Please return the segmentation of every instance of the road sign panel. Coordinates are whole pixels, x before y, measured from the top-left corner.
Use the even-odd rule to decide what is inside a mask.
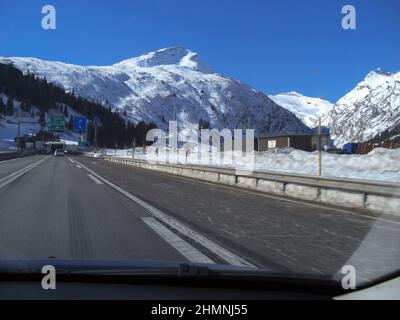
[[[56,114],[52,114],[50,118],[50,130],[53,132],[64,132],[65,130],[65,119],[63,115]]]
[[[275,149],[277,144],[277,141],[275,140],[272,140],[268,141],[268,148],[271,149]]]
[[[87,130],[87,118],[85,117],[74,117],[74,131],[77,132],[86,132]]]

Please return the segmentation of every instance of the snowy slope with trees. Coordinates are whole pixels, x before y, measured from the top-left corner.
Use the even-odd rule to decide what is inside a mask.
[[[91,99],[120,112],[127,120],[153,122],[159,127],[166,129],[170,120],[178,119],[179,129],[198,129],[200,121],[205,126],[216,128],[228,128],[255,129],[257,134],[269,135],[304,132],[308,131],[307,127],[293,114],[275,103],[265,95],[239,81],[215,73],[197,54],[186,49],[177,47],[159,50],[109,66],[101,67],[86,67],[56,62],[52,62],[31,58],[0,58],[0,63],[11,64],[25,73],[30,72],[60,86],[76,95]]]
[[[400,140],[400,73],[391,74],[379,69],[369,73],[367,77],[334,105],[324,99],[307,97],[295,92],[285,93],[269,97],[239,81],[218,74],[195,53],[184,48],[177,47],[158,50],[108,66],[100,66],[87,67],[56,62],[52,62],[31,58],[0,58],[0,63],[11,64],[25,73],[32,73],[61,87],[72,95],[89,99],[120,113],[125,120],[137,123],[142,120],[147,123],[153,122],[159,127],[165,130],[168,126],[168,121],[176,119],[179,124],[179,129],[198,129],[200,124],[204,127],[220,128],[254,128],[257,135],[275,135],[279,134],[307,132],[309,127],[315,127],[318,117],[322,117],[323,125],[329,127],[336,144],[340,146],[347,142]]]

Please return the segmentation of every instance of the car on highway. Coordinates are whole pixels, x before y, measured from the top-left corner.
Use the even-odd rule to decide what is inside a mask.
[[[104,157],[102,153],[94,152],[92,155],[93,158],[103,159]]]
[[[65,155],[65,154],[64,150],[58,149],[54,152],[54,156],[59,157],[64,157]]]

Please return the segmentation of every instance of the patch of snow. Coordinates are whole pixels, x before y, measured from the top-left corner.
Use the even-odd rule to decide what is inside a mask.
[[[351,155],[331,154],[323,152],[322,157],[322,171],[324,177],[350,178],[354,179],[382,181],[400,183],[400,149],[388,149],[378,148],[366,155]],[[281,149],[276,152],[255,152],[254,161],[254,170],[259,171],[265,171],[285,173],[302,174],[318,176],[318,152],[312,153],[289,148],[287,149]],[[206,157],[202,159],[198,153],[193,151],[189,153],[187,158],[185,150],[181,149],[178,152],[178,164],[209,165],[221,167],[233,167],[233,165],[227,165],[222,161],[213,159],[212,155]],[[143,148],[135,148],[135,159],[140,160],[145,160],[157,162],[160,158],[153,153],[144,152]],[[132,149],[118,150],[108,149],[103,151],[104,155],[120,157],[121,158],[132,158]],[[233,155],[222,153],[220,159]]]
[[[268,97],[275,102],[275,103],[285,108],[296,115],[307,127],[312,128],[317,127],[318,122],[318,118],[321,117],[323,126],[328,126],[327,117],[328,113],[332,110],[333,104],[326,100],[320,98],[316,98],[308,97],[296,92],[291,92],[287,93],[284,93]]]

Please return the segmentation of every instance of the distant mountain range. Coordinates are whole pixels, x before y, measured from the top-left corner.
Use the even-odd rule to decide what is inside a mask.
[[[218,74],[201,59],[199,55],[187,49],[178,47],[159,50],[109,66],[99,67],[86,67],[56,62],[52,62],[31,58],[0,58],[0,63],[10,64],[24,72],[29,72],[41,77],[46,77],[47,81],[57,84],[79,96],[97,101],[123,114],[127,120],[153,122],[159,127],[164,129],[168,127],[168,121],[176,119],[180,129],[199,129],[199,123],[215,128],[245,129],[250,128],[255,129],[257,135],[274,135],[288,133],[300,133],[310,129],[292,113],[275,103],[267,96],[239,81]]]
[[[257,135],[272,135],[307,132],[317,124],[318,116],[322,118],[324,126],[330,127],[332,136],[338,145],[348,142],[358,142],[376,139],[384,132],[385,139],[392,139],[391,130],[400,127],[400,73],[391,74],[379,69],[368,74],[366,78],[335,104],[320,98],[307,97],[295,92],[286,93],[270,96],[254,89],[239,81],[217,73],[195,53],[185,48],[175,47],[160,50],[120,62],[111,66],[96,66],[88,67],[48,61],[31,58],[0,58],[0,63],[11,64],[25,73],[30,72],[62,87],[68,92],[96,101],[119,112],[128,120],[153,122],[160,128],[167,128],[169,121],[174,119],[178,121],[180,129],[197,129],[200,123],[216,128],[254,128]],[[393,130],[393,137],[397,131]]]

